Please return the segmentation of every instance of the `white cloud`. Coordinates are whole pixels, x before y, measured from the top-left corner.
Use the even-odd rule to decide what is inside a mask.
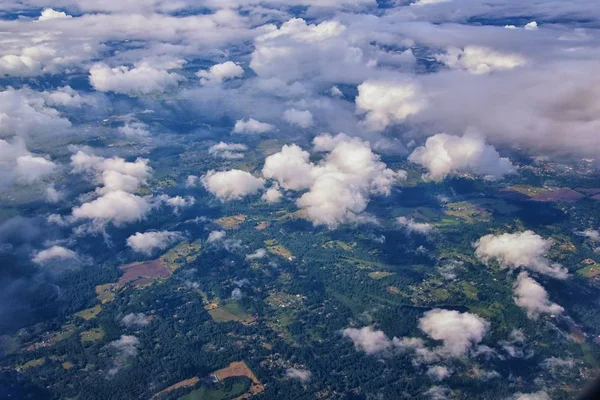
[[[536,21],[532,21],[528,23],[524,26],[525,31],[526,30],[533,31],[538,30],[538,25]]]
[[[267,189],[263,195],[261,196],[261,200],[262,200],[269,204],[275,204],[280,202],[283,196],[279,188],[279,185],[276,181],[271,187]]]
[[[401,226],[405,227],[406,230],[410,232],[415,232],[420,233],[425,235],[431,232],[433,228],[432,224],[426,223],[419,223],[414,221],[414,219],[410,218],[411,219],[404,217],[400,217],[396,219],[396,223]]]
[[[266,158],[262,173],[265,178],[270,179],[276,179],[281,187],[290,190],[300,190],[309,188],[314,181],[314,165],[309,163],[310,154],[294,144],[290,145],[284,145],[280,151]]]
[[[242,153],[248,150],[248,146],[242,144],[220,142],[214,145],[209,148],[209,154],[210,154],[216,157],[227,159],[239,159],[244,157],[244,154]]]
[[[409,157],[409,161],[416,163],[428,169],[427,179],[438,181],[443,179],[447,176],[465,172],[480,175],[490,179],[498,179],[516,170],[508,158],[501,157],[494,147],[486,144],[484,138],[478,135],[467,134],[461,137],[442,133],[429,137],[424,146],[416,148]]]
[[[178,232],[160,231],[153,231],[144,233],[138,232],[127,238],[127,244],[133,251],[150,256],[156,249],[164,250],[176,242],[182,239],[182,235]]]
[[[310,371],[303,369],[292,368],[288,368],[286,371],[286,375],[288,378],[298,380],[302,382],[307,382],[311,379],[311,375],[312,375]]]
[[[411,4],[413,6],[421,6],[425,5],[434,4],[443,3],[451,1],[452,0],[418,0]]]
[[[226,236],[226,232],[224,231],[211,231],[209,234],[209,235],[206,242],[210,244],[211,243],[219,242],[219,241],[223,240]]]
[[[245,133],[254,133],[261,134],[273,131],[276,128],[272,125],[267,123],[260,122],[252,118],[247,119],[249,120],[237,120],[234,127],[233,132],[238,134]]]
[[[466,71],[475,74],[486,74],[494,71],[509,70],[526,64],[526,59],[522,56],[518,54],[511,54],[501,53],[488,48],[476,46],[468,46],[463,49],[457,48],[449,48],[445,54],[436,56],[436,59],[451,68]]]
[[[127,223],[139,221],[143,219],[151,209],[151,205],[146,199],[121,190],[106,193],[103,196],[89,202],[85,203],[78,207],[73,208],[72,213],[75,220],[84,219],[90,219],[101,224],[107,222],[111,222],[118,226]]]
[[[60,246],[53,246],[49,248],[39,252],[33,257],[32,261],[37,264],[44,264],[50,261],[59,260],[77,260],[78,258],[77,254],[73,251],[64,247]]]
[[[128,122],[123,126],[118,128],[118,131],[128,137],[134,138],[137,137],[145,137],[150,135],[149,128],[147,124],[137,121],[132,122]]]
[[[586,231],[581,232],[581,235],[585,237],[589,240],[593,242],[600,242],[600,231],[591,229],[584,230]]]
[[[544,391],[537,391],[539,392],[531,393],[518,393],[513,396],[513,400],[551,400],[551,397]]]
[[[137,337],[129,335],[121,335],[121,337],[117,340],[110,342],[109,346],[116,348],[123,355],[134,357],[137,355],[139,343],[139,339]]]
[[[375,331],[370,325],[359,329],[353,328],[347,328],[342,331],[343,336],[350,338],[354,344],[356,349],[364,352],[369,355],[371,355],[388,350],[393,345],[383,331]]]
[[[402,122],[410,116],[419,112],[424,108],[425,102],[416,84],[409,82],[399,82],[376,80],[368,80],[358,86],[358,95],[355,100],[356,104],[357,112],[366,113],[366,117],[364,122],[364,126],[371,131],[382,131],[389,126]]]
[[[192,187],[196,187],[200,179],[198,176],[190,175],[186,178],[185,186],[188,188]]]
[[[47,186],[45,196],[46,194],[46,201],[47,201],[52,204],[55,204],[59,202],[64,199],[65,195],[61,192],[56,189],[53,185],[52,185],[48,187]]]
[[[227,62],[220,64],[213,65],[209,70],[201,70],[196,73],[197,76],[201,78],[201,83],[205,84],[209,82],[215,82],[219,83],[223,81],[240,77],[244,76],[244,69],[237,64],[231,61],[227,61]]]
[[[193,197],[189,196],[184,197],[180,196],[170,197],[166,195],[161,195],[163,196],[159,196],[159,200],[163,200],[167,205],[173,208],[177,214],[181,209],[185,208],[190,207],[195,204],[195,200]]]
[[[568,275],[568,270],[557,263],[552,263],[545,256],[552,245],[552,241],[544,239],[540,236],[531,231],[512,233],[506,233],[499,235],[487,235],[480,238],[474,245],[476,249],[474,254],[486,264],[495,259],[503,268],[513,268],[523,267],[539,273],[551,276],[560,279],[566,279]]]
[[[150,323],[150,319],[143,313],[131,313],[126,315],[121,319],[121,323],[125,326],[129,328],[141,328],[146,326]]]
[[[213,170],[209,171],[201,177],[202,183],[206,189],[222,201],[239,200],[246,196],[255,194],[264,188],[265,180],[261,178],[257,178],[245,171],[234,169],[227,171],[217,172]]]
[[[38,21],[44,21],[58,19],[65,19],[72,18],[72,16],[68,15],[64,12],[60,11],[57,11],[51,8],[47,8],[42,11],[42,12],[39,18],[38,17]]]
[[[438,366],[433,366],[428,368],[426,373],[429,378],[436,381],[441,381],[446,378],[451,374],[450,370],[445,366],[444,366],[436,365]]]
[[[163,93],[178,87],[180,81],[185,78],[175,73],[171,73],[166,70],[155,68],[146,62],[138,64],[132,68],[125,66],[120,66],[112,68],[105,64],[101,63],[94,65],[90,70],[90,82],[96,90],[104,92],[112,92],[134,96],[146,95],[159,93]]]
[[[365,217],[362,213],[366,209],[370,195],[390,195],[393,184],[398,180],[407,178],[404,171],[394,172],[381,162],[379,156],[373,153],[368,142],[341,134],[335,137],[328,136],[315,138],[316,148],[331,150],[319,164],[310,163],[310,154],[296,145],[284,145],[281,151],[266,158],[262,176],[271,179],[276,179],[283,188],[290,190],[298,190],[311,189],[297,200],[296,204],[306,212],[308,218],[316,225],[325,225],[334,229],[339,223],[364,221]]]
[[[262,258],[266,257],[267,253],[265,249],[261,248],[250,254],[245,257],[248,260],[262,259]]]
[[[514,286],[514,300],[517,305],[525,309],[529,318],[535,319],[541,314],[559,314],[564,311],[563,307],[550,301],[546,291],[540,284],[530,277],[527,272],[520,272]]]
[[[459,358],[465,356],[470,347],[479,343],[483,338],[489,329],[490,325],[487,321],[477,315],[466,312],[462,313],[451,310],[435,309],[425,313],[423,317],[419,320],[419,328],[433,339],[442,341],[443,345],[438,351],[439,354],[448,357]]]
[[[427,398],[431,400],[450,400],[453,396],[453,392],[449,388],[442,386],[433,386],[422,394]]]
[[[290,124],[295,125],[301,128],[305,129],[313,126],[314,122],[312,113],[308,110],[299,110],[292,108],[285,111],[283,115],[283,119]]]
[[[16,159],[16,165],[14,171],[16,179],[19,183],[30,184],[42,179],[55,172],[57,168],[57,164],[42,157],[34,156],[29,154],[27,155],[21,156]]]

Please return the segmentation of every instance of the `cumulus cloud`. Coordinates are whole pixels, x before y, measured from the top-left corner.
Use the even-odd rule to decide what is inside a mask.
[[[176,242],[182,239],[182,235],[178,232],[160,231],[153,231],[144,233],[138,232],[127,238],[127,244],[133,251],[150,256],[156,249],[164,250]]]
[[[518,393],[513,396],[513,400],[551,400],[551,397],[544,391],[537,391],[539,392],[531,393]]]
[[[139,96],[159,93],[163,93],[178,87],[179,83],[183,78],[181,75],[167,71],[169,70],[155,68],[147,62],[143,62],[132,68],[125,66],[120,66],[112,68],[105,64],[101,63],[94,65],[90,70],[90,82],[97,91],[107,92],[111,91],[117,93],[133,96]]]
[[[428,138],[424,146],[416,148],[409,157],[409,161],[425,167],[429,171],[425,178],[437,181],[442,180],[447,176],[462,173],[470,173],[484,176],[489,179],[498,179],[507,174],[515,172],[515,168],[508,158],[501,157],[494,147],[486,144],[484,138],[478,135],[467,134],[461,137],[445,134],[438,134]]]
[[[44,264],[51,261],[62,260],[77,260],[78,258],[77,254],[74,251],[61,246],[56,245],[44,250],[39,252],[33,257],[32,261],[37,264]]]
[[[263,134],[275,130],[275,126],[270,124],[258,121],[250,117],[248,120],[241,119],[236,121],[233,132],[238,134],[247,133]]]
[[[261,178],[257,178],[245,171],[234,169],[233,170],[218,172],[213,170],[209,171],[200,178],[203,185],[207,190],[218,198],[222,202],[234,200],[239,200],[249,195],[254,195],[264,188],[265,184],[265,180]]]
[[[452,399],[453,393],[448,387],[440,386],[433,386],[423,393],[425,397],[431,400],[447,400]],[[429,0],[424,0],[427,1]]]
[[[48,187],[47,186],[45,195],[46,197],[46,201],[47,201],[52,204],[55,204],[59,202],[64,199],[65,195],[64,193],[59,191],[52,185]]]
[[[534,31],[538,29],[538,24],[536,21],[532,21],[528,23],[524,26],[524,28],[525,30]]]
[[[315,139],[318,148],[330,150],[326,157],[317,165],[309,161],[310,154],[296,145],[284,145],[281,151],[266,158],[262,176],[271,179],[276,179],[281,187],[290,190],[310,189],[296,201],[297,205],[306,212],[307,217],[316,225],[325,225],[333,229],[341,223],[363,221],[365,216],[361,214],[366,209],[370,195],[390,195],[392,186],[398,180],[407,178],[404,171],[395,172],[388,168],[371,149],[369,143],[358,138],[351,138],[343,134],[335,137],[323,138],[319,137]]]
[[[591,229],[587,229],[579,234],[583,236],[589,240],[593,242],[600,242],[600,231]]]
[[[514,286],[514,300],[517,305],[525,309],[529,318],[536,319],[541,314],[559,314],[563,312],[564,308],[555,303],[551,302],[545,289],[525,272],[520,272]]]
[[[121,319],[121,323],[128,328],[141,328],[146,326],[150,323],[150,319],[143,313],[131,313],[126,315]]]
[[[51,8],[47,8],[42,11],[42,12],[40,16],[38,17],[38,21],[43,21],[59,19],[65,19],[72,18],[72,16],[68,15],[64,12],[60,11],[57,11]]]
[[[224,231],[211,231],[206,241],[208,244],[217,242],[223,240],[226,236],[226,232]]]
[[[35,183],[44,179],[56,172],[58,168],[57,164],[43,157],[32,154],[27,149],[24,140],[15,137],[11,142],[0,139],[0,186],[16,183],[24,185],[29,185]]]
[[[180,196],[170,197],[166,195],[162,195],[157,198],[162,201],[167,205],[173,208],[175,213],[179,213],[181,209],[185,208],[190,207],[195,204],[195,200],[193,197],[189,196],[184,197]]]
[[[301,382],[308,382],[311,378],[311,373],[309,370],[293,368],[288,368],[286,371],[286,376],[291,379],[299,380]]]
[[[134,138],[139,137],[145,137],[150,135],[149,128],[147,124],[137,121],[127,122],[125,125],[118,128],[118,131],[128,137]]]
[[[261,248],[259,249],[258,249],[254,252],[246,256],[245,258],[248,260],[262,259],[262,258],[266,257],[267,253],[265,249]]]
[[[130,335],[121,335],[120,338],[109,343],[108,347],[115,349],[116,353],[114,357],[113,362],[114,366],[108,371],[110,375],[116,374],[123,365],[130,359],[138,355],[138,348],[140,343],[138,338],[134,336]]]
[[[442,347],[438,350],[439,354],[449,357],[459,358],[465,356],[468,350],[474,345],[479,344],[491,326],[486,320],[474,314],[466,312],[462,313],[451,310],[435,309],[425,313],[423,317],[419,320],[419,328],[433,339],[443,341]]]
[[[57,165],[53,162],[41,157],[34,156],[29,154],[17,158],[16,162],[15,173],[17,181],[26,184],[30,184],[52,174],[57,169]]]
[[[73,208],[72,213],[75,220],[84,219],[90,219],[99,223],[112,222],[117,226],[126,223],[135,222],[144,219],[152,207],[147,199],[137,196],[122,190],[118,190],[107,193],[103,196],[89,202],[85,203],[78,207]]]
[[[368,80],[358,86],[358,95],[355,100],[357,112],[365,114],[364,126],[371,131],[382,131],[389,126],[402,122],[410,116],[419,112],[425,105],[425,101],[416,84],[411,82],[399,82],[376,80]]]
[[[210,154],[216,157],[227,159],[239,159],[244,157],[243,151],[244,153],[248,148],[245,144],[230,143],[220,142],[214,145],[209,148],[209,154]]]
[[[475,74],[486,74],[494,71],[509,70],[526,64],[526,60],[523,56],[516,54],[507,54],[498,52],[488,48],[476,46],[468,46],[463,49],[457,48],[449,48],[445,54],[436,56],[437,60],[451,68],[466,71]]]
[[[475,244],[475,256],[487,264],[492,260],[496,260],[502,268],[513,268],[523,267],[539,273],[551,276],[558,279],[566,279],[568,275],[568,270],[559,264],[553,263],[545,257],[552,244],[552,240],[546,240],[532,231],[524,231],[511,234],[507,233],[499,235],[488,235],[481,237]]]
[[[227,61],[227,62],[219,64],[214,65],[208,70],[201,70],[196,73],[197,76],[201,78],[201,83],[205,84],[209,82],[215,82],[219,83],[223,81],[240,77],[244,76],[244,69],[237,64],[231,61]]]
[[[263,195],[261,197],[262,200],[269,204],[275,204],[280,202],[283,196],[277,183],[274,183],[271,187],[267,189]]]
[[[425,235],[431,232],[433,228],[432,224],[426,223],[419,223],[414,221],[414,219],[410,218],[402,217],[396,218],[396,223],[401,226],[405,228],[409,232],[415,232],[420,233]]]
[[[388,350],[392,345],[390,340],[383,331],[378,331],[369,326],[358,329],[354,328],[347,328],[342,331],[343,336],[351,339],[356,349],[364,352],[369,355],[371,355]]]
[[[438,366],[433,366],[428,368],[426,373],[429,378],[436,381],[441,381],[446,378],[451,374],[450,370],[445,366],[444,366],[436,365]]]
[[[308,110],[298,110],[294,108],[285,110],[283,115],[283,119],[287,122],[291,124],[305,129],[313,126],[314,122],[312,113]]]

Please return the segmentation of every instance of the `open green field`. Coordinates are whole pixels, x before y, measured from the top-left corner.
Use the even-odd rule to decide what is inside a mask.
[[[215,322],[227,322],[234,321],[248,323],[252,322],[252,316],[247,313],[237,302],[233,301],[228,301],[228,302],[216,308],[209,310],[209,313]]]
[[[226,400],[234,398],[241,395],[247,391],[247,385],[242,382],[237,382],[232,384],[230,390],[225,390],[225,388],[211,389],[202,387],[196,390],[195,390],[184,396],[180,397],[180,400]]]

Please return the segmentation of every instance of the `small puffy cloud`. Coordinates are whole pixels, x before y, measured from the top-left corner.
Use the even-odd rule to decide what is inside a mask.
[[[438,61],[453,69],[461,70],[476,74],[486,74],[494,71],[509,70],[526,64],[526,59],[520,55],[516,54],[507,54],[498,52],[488,48],[476,46],[468,46],[463,49],[457,48],[449,48],[446,53],[435,57]]]
[[[440,386],[433,386],[423,393],[426,399],[435,400],[450,400],[453,396],[453,392],[448,387]]]
[[[564,308],[555,303],[551,302],[546,291],[540,284],[530,277],[527,272],[521,272],[518,276],[517,280],[514,286],[514,300],[517,305],[525,309],[529,318],[535,319],[542,314],[559,314],[563,312]]]
[[[333,86],[332,88],[331,86],[330,92],[329,90],[331,96],[339,98],[343,97],[343,93],[337,86]]]
[[[261,134],[269,132],[275,130],[275,126],[270,124],[258,121],[250,117],[248,120],[241,119],[236,121],[233,131],[233,133],[241,134],[246,133],[255,134]]]
[[[42,12],[40,16],[37,20],[39,21],[43,21],[59,19],[65,19],[72,18],[72,16],[68,15],[64,12],[60,11],[57,11],[51,8],[47,8],[42,11]]]
[[[46,196],[46,201],[52,204],[55,204],[59,202],[65,197],[64,193],[63,193],[59,191],[52,185],[46,188],[45,198]]]
[[[180,81],[185,78],[175,73],[171,73],[164,69],[159,69],[155,68],[147,62],[143,62],[132,68],[122,66],[111,68],[108,65],[101,63],[94,65],[90,70],[90,82],[97,91],[107,92],[111,91],[117,93],[136,96],[167,92],[178,87]]]
[[[429,171],[425,178],[439,181],[450,175],[461,173],[470,173],[484,176],[489,179],[498,179],[509,173],[513,173],[515,169],[509,159],[501,157],[494,147],[485,143],[485,139],[481,136],[468,134],[461,137],[442,133],[429,137],[424,146],[416,148],[409,157],[409,161],[425,167]]]
[[[34,156],[29,154],[21,156],[16,159],[16,165],[14,171],[17,182],[25,184],[30,184],[42,179],[55,172],[58,166],[53,162],[42,157]]]
[[[402,122],[411,115],[415,114],[422,110],[425,106],[425,102],[422,98],[417,86],[413,83],[409,82],[398,82],[375,80],[370,80],[364,82],[358,86],[358,95],[355,100],[358,113],[366,113],[364,124],[366,128],[372,131],[382,131],[389,126]]]
[[[479,343],[483,338],[489,329],[490,325],[486,320],[474,314],[466,312],[462,313],[452,310],[435,309],[425,313],[423,317],[419,320],[419,328],[433,339],[443,341],[443,346],[437,351],[442,355],[449,357],[458,358],[465,356],[470,347]]]
[[[231,293],[231,298],[234,300],[239,300],[243,298],[243,294],[240,288],[234,288]]]
[[[343,336],[351,339],[356,349],[364,352],[368,355],[372,355],[378,353],[388,350],[393,344],[383,331],[374,330],[370,325],[359,329],[353,328],[347,328],[342,331]]]
[[[512,399],[515,400],[551,400],[551,397],[544,391],[537,391],[539,392],[531,393],[518,393],[514,395]]]
[[[301,128],[305,129],[313,126],[314,122],[312,113],[308,110],[298,110],[294,108],[284,110],[283,119],[291,125],[295,125]]]
[[[482,237],[474,244],[476,257],[486,263],[495,260],[504,268],[516,268],[521,267],[560,279],[566,279],[568,275],[568,270],[559,264],[550,262],[545,256],[552,245],[552,240],[546,240],[532,231],[524,231],[511,234],[507,233],[499,235],[487,235]]]
[[[265,187],[265,180],[261,178],[257,178],[245,171],[233,169],[231,170],[218,172],[213,170],[209,171],[201,177],[201,181],[204,187],[221,201],[239,200],[246,196],[256,194]]]
[[[129,335],[122,335],[119,339],[114,341],[110,342],[109,346],[110,346],[116,349],[123,355],[131,357],[135,357],[137,355],[139,343],[139,339],[137,337]]]
[[[408,232],[415,232],[420,233],[425,235],[431,232],[433,228],[432,224],[426,223],[419,223],[414,221],[414,219],[410,218],[402,217],[396,218],[396,223],[400,226],[404,227]]]
[[[77,254],[73,251],[64,247],[60,246],[53,246],[49,248],[39,252],[33,257],[32,261],[37,264],[44,264],[51,261],[62,260],[77,260],[78,258]]]
[[[266,257],[267,253],[265,249],[261,248],[259,249],[258,249],[254,252],[253,253],[246,256],[246,260],[250,260],[261,259],[265,257]]]
[[[436,381],[441,381],[446,378],[451,374],[450,370],[445,366],[441,366],[437,365],[439,366],[433,366],[428,368],[426,373],[429,378]]]
[[[214,145],[209,148],[209,154],[210,154],[216,157],[227,159],[239,159],[244,157],[244,154],[241,153],[244,152],[248,149],[246,145],[242,144],[220,142]]]
[[[288,368],[286,371],[286,376],[291,379],[299,380],[301,382],[308,382],[311,378],[311,373],[309,370],[293,368]]]
[[[144,233],[138,232],[128,238],[127,239],[127,244],[133,251],[144,254],[149,256],[157,249],[163,250],[167,248],[177,241],[181,240],[182,236],[179,232],[159,231],[153,231]]]
[[[593,242],[600,242],[600,231],[591,229],[588,229],[580,233],[581,235],[585,237],[589,240]]]
[[[121,323],[128,328],[141,328],[146,326],[150,323],[150,319],[143,313],[131,313],[126,315],[121,319]]]
[[[261,196],[261,200],[262,200],[269,204],[275,204],[280,202],[283,196],[281,192],[277,183],[274,183],[271,187],[267,189],[263,195]]]
[[[211,231],[209,234],[209,235],[206,242],[210,244],[211,243],[219,242],[219,241],[223,240],[226,236],[226,232],[224,231]]]
[[[132,122],[128,122],[123,126],[118,128],[118,131],[128,137],[132,138],[141,137],[145,137],[150,135],[149,128],[147,124],[137,121]]]
[[[190,175],[186,178],[185,186],[189,188],[192,187],[196,187],[200,179],[198,176]]]
[[[73,208],[72,213],[75,220],[84,219],[90,219],[100,223],[111,222],[118,226],[125,223],[135,222],[144,219],[147,214],[151,209],[151,205],[146,199],[118,189],[117,191],[109,192],[102,196],[89,202],[85,203],[78,207]]]
[[[231,61],[227,61],[227,62],[219,64],[214,65],[208,70],[201,70],[196,73],[197,76],[201,78],[201,83],[205,84],[209,82],[215,82],[219,83],[231,79],[241,77],[244,75],[244,69],[237,64]]]
[[[185,208],[190,207],[195,204],[195,198],[188,196],[184,197],[180,196],[170,197],[166,195],[160,196],[160,200],[164,200],[165,204],[173,208],[177,214],[181,209]]]
[[[534,31],[538,29],[538,25],[536,21],[532,21],[528,23],[527,23],[524,27],[525,30]]]

